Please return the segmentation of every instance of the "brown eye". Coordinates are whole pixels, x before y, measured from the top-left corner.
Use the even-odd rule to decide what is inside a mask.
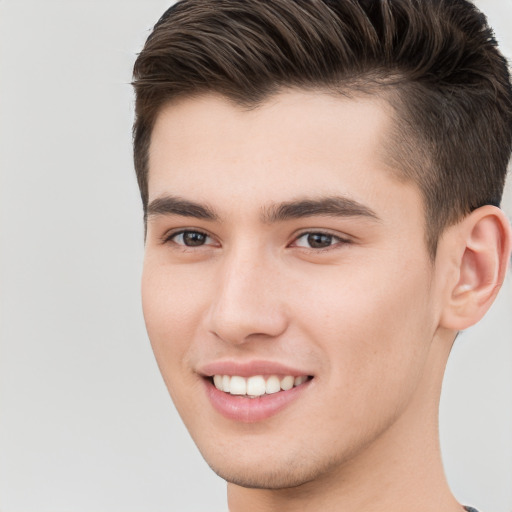
[[[319,232],[307,232],[299,236],[292,245],[298,247],[309,249],[317,249],[319,250],[326,249],[340,245],[349,244],[350,241],[329,233]]]
[[[311,233],[307,235],[307,241],[308,245],[312,248],[325,248],[331,246],[333,242],[333,236],[331,235],[319,233]]]
[[[196,231],[182,231],[182,232],[174,234],[171,238],[172,241],[177,244],[189,247],[198,247],[206,244],[211,242],[210,237],[204,233]]]

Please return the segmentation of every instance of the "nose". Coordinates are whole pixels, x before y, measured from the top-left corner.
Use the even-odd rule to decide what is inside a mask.
[[[260,255],[245,255],[240,252],[223,261],[216,278],[215,296],[210,306],[207,319],[209,331],[224,341],[233,344],[243,344],[256,339],[267,339],[276,338],[286,330],[288,322],[284,304],[282,300],[282,292],[279,288],[278,265]]]

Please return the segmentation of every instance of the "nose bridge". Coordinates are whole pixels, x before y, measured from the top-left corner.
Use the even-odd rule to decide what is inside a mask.
[[[245,243],[233,248],[225,256],[216,278],[215,296],[210,308],[210,330],[223,340],[233,343],[243,343],[257,335],[264,337],[276,337],[286,328],[286,319],[281,304],[276,281],[278,268],[270,256],[260,247],[253,243]]]

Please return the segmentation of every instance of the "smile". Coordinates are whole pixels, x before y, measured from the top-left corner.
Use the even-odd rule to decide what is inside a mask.
[[[212,376],[204,378],[206,395],[214,409],[227,419],[243,423],[252,423],[269,419],[298,400],[300,396],[305,396],[313,381],[313,377],[304,375],[300,376],[286,375],[254,375],[245,377],[238,375],[216,373]]]
[[[274,375],[266,377],[258,375],[248,377],[224,375],[217,374],[213,376],[213,382],[216,389],[232,395],[245,396],[250,398],[254,398],[277,393],[281,391],[287,391],[303,384],[310,378],[307,376],[298,376],[288,375],[281,377]]]

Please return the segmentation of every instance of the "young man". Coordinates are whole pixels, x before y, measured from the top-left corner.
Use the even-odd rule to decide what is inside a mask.
[[[146,250],[143,278],[143,307],[149,335],[161,372],[177,408],[208,465],[227,481],[230,512],[311,510],[453,512],[462,510],[446,484],[440,457],[437,422],[439,397],[446,362],[457,333],[478,321],[491,305],[503,281],[510,254],[511,230],[499,206],[512,143],[512,95],[508,70],[483,16],[466,0],[186,0],[171,7],[157,23],[135,65],[136,115],[133,152],[146,218]]]

